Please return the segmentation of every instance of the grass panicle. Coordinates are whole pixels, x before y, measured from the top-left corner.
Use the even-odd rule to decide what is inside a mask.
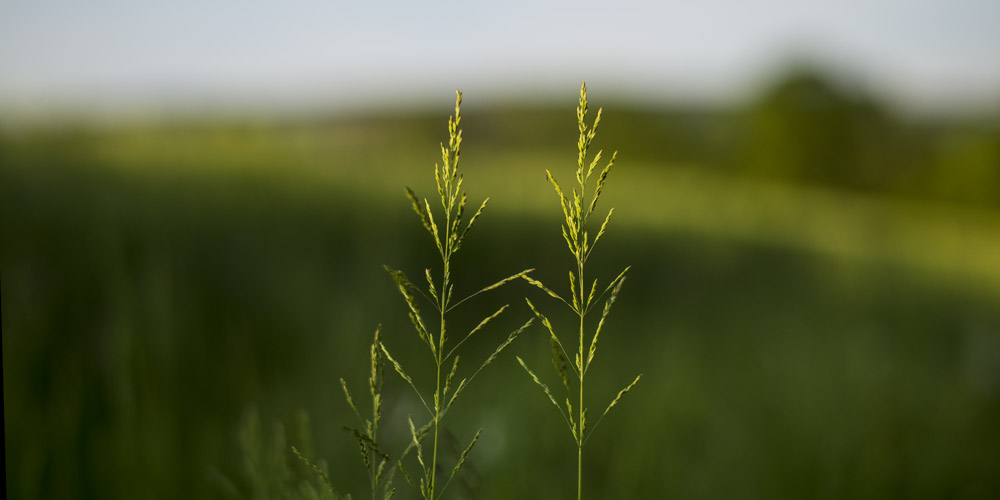
[[[576,186],[567,192],[550,171],[546,169],[546,177],[556,193],[564,219],[561,228],[562,237],[575,261],[575,269],[569,270],[569,300],[530,276],[523,276],[524,280],[570,308],[579,319],[577,352],[571,357],[549,319],[537,309],[530,299],[525,299],[528,305],[550,335],[554,368],[567,391],[565,406],[560,405],[548,386],[518,357],[518,362],[564,418],[577,448],[577,499],[582,499],[582,476],[583,447],[603,418],[640,379],[641,374],[615,396],[595,424],[588,428],[584,391],[585,378],[596,355],[599,338],[611,309],[617,299],[629,270],[628,266],[597,296],[598,283],[595,278],[588,287],[585,278],[585,265],[597,243],[606,232],[614,209],[608,210],[595,237],[591,238],[587,225],[597,208],[598,202],[617,157],[617,150],[592,182],[604,152],[599,150],[588,163],[591,144],[595,137],[602,115],[601,108],[591,124],[587,122],[588,104],[585,83],[581,86],[577,116],[579,136],[577,166],[575,173]],[[610,292],[599,321],[591,334],[586,331],[586,318],[596,303]],[[575,381],[578,388],[575,408],[572,399],[571,381]],[[588,188],[593,189],[588,200]]]
[[[414,448],[409,446],[394,460],[379,442],[379,431],[382,415],[385,360],[389,360],[396,370],[401,372],[401,367],[387,354],[382,343],[381,324],[376,328],[373,340],[369,348],[370,362],[370,370],[368,380],[368,393],[371,404],[371,417],[363,416],[357,402],[343,377],[339,380],[346,403],[359,422],[357,427],[346,425],[342,428],[354,437],[359,447],[361,461],[365,468],[372,500],[390,500],[396,493],[393,482],[399,464]],[[350,500],[351,496],[339,494],[333,485],[325,469],[325,464],[312,462],[305,454],[292,446],[294,455],[318,476],[333,498]],[[426,426],[420,429],[426,433]]]
[[[335,489],[329,478],[327,463],[321,460],[310,460],[312,439],[309,430],[308,416],[302,411],[293,427],[292,439],[299,446],[291,446],[284,426],[279,423],[273,424],[270,434],[262,428],[260,415],[254,408],[245,413],[239,424],[237,435],[242,458],[240,476],[230,477],[212,467],[208,468],[209,479],[229,498],[252,500],[274,499],[279,500],[307,499],[312,500],[351,500],[351,495],[343,495]]]
[[[478,440],[481,430],[476,434],[442,483],[437,478],[440,425],[443,417],[479,372],[487,366],[533,322],[533,317],[511,333],[477,369],[454,385],[460,371],[458,348],[508,308],[504,305],[454,342],[450,342],[447,313],[469,300],[518,279],[528,278],[529,269],[513,274],[460,299],[454,298],[454,284],[451,272],[452,258],[461,248],[470,230],[474,227],[487,206],[489,199],[485,199],[471,217],[464,221],[468,197],[462,190],[464,179],[459,171],[462,137],[460,109],[462,94],[457,91],[454,115],[448,119],[448,143],[441,143],[441,161],[433,167],[438,198],[435,203],[420,197],[410,188],[405,188],[405,193],[414,212],[433,240],[441,259],[440,275],[425,268],[426,293],[410,281],[402,271],[386,267],[406,303],[410,319],[419,339],[426,347],[434,362],[436,375],[432,388],[422,390],[383,344],[379,347],[396,372],[415,392],[428,413],[429,423],[418,429],[410,418],[411,448],[415,449],[420,475],[415,479],[399,460],[398,465],[408,483],[416,488],[424,500],[436,500],[463,466],[472,448]],[[430,331],[417,303],[417,295],[424,298],[438,314],[437,333]],[[433,446],[425,451],[422,441],[433,428]],[[453,357],[451,368],[445,363]]]
[[[368,394],[371,401],[371,417],[364,417],[359,409],[355,399],[352,395],[345,380],[341,377],[340,382],[346,402],[359,422],[359,427],[346,426],[342,427],[355,438],[359,447],[361,460],[365,468],[370,488],[372,500],[388,500],[394,496],[395,490],[392,485],[395,468],[393,460],[378,442],[379,425],[382,417],[382,396],[384,383],[385,361],[388,357],[383,350],[381,324],[376,329],[372,343],[369,348],[370,360],[370,371],[368,381]],[[296,450],[296,455],[312,467],[312,464]],[[331,487],[328,477],[321,474],[323,481]],[[317,474],[322,472],[316,469]],[[391,360],[395,367],[395,362]]]

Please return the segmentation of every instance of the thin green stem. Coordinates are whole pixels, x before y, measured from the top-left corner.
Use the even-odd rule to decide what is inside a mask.
[[[434,400],[434,439],[432,459],[432,466],[429,472],[429,486],[427,499],[431,500],[435,499],[436,476],[439,440],[439,423],[441,415],[441,367],[443,363],[443,354],[446,336],[446,325],[445,316],[450,298],[450,285],[449,281],[450,271],[450,258],[453,250],[451,241],[451,218],[454,205],[454,196],[452,196],[452,186],[449,178],[445,183],[447,201],[445,205],[445,227],[442,256],[443,264],[442,285],[440,295],[440,325],[436,363],[436,386]]]
[[[442,285],[440,315],[440,329],[439,333],[437,355],[435,360],[436,364],[436,384],[434,400],[434,440],[432,458],[432,465],[429,475],[429,482],[428,499],[434,499],[439,437],[439,428],[441,401],[441,376],[442,354],[444,344],[445,328],[445,312],[447,297],[449,257],[447,252],[443,255],[444,265],[444,273],[442,279]],[[448,236],[448,231],[446,228],[446,239]],[[446,227],[451,226],[448,223]]]
[[[580,318],[578,359],[580,360],[580,365],[578,368],[579,378],[579,394],[577,435],[578,453],[578,500],[582,500],[582,456],[584,424],[584,377],[585,371],[583,366],[584,360],[584,320],[585,314],[582,309],[578,313]],[[578,275],[580,303],[582,307],[582,301],[584,290],[583,261],[578,259]]]
[[[372,418],[371,437],[373,443],[377,443],[377,437],[379,410],[379,404],[376,400],[376,393],[373,391],[372,398]],[[370,461],[370,478],[372,494],[372,500],[376,500],[376,491],[378,486],[377,479],[377,465],[374,456],[378,456],[374,449],[370,452],[373,456]],[[373,366],[373,378],[375,375],[374,366],[378,366],[376,362]],[[374,377],[372,380],[376,380]],[[375,385],[377,388],[377,382]]]
[[[435,404],[434,432],[434,441],[432,463],[430,474],[428,499],[434,499],[437,457],[438,453],[438,440],[439,434],[440,404]],[[440,400],[440,362],[437,368],[437,378],[436,399]]]

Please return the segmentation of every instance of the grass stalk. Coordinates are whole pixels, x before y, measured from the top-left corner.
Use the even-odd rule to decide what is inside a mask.
[[[510,334],[472,374],[460,380],[454,385],[459,368],[458,347],[503,312],[509,306],[505,305],[495,313],[485,318],[449,349],[448,324],[448,313],[471,298],[527,275],[531,270],[525,270],[497,281],[457,301],[453,300],[452,257],[459,251],[466,236],[486,208],[488,197],[462,227],[468,195],[462,191],[463,177],[458,171],[462,138],[460,109],[462,93],[456,92],[455,114],[448,121],[449,140],[447,146],[441,144],[442,163],[434,165],[435,180],[442,213],[435,218],[435,211],[427,198],[420,199],[410,188],[405,189],[414,211],[432,238],[441,258],[442,265],[440,277],[435,279],[430,268],[424,270],[427,285],[426,293],[410,281],[404,273],[387,267],[407,305],[411,322],[422,344],[429,349],[435,364],[435,378],[430,406],[420,390],[399,362],[392,358],[384,343],[381,348],[399,376],[411,386],[427,410],[433,432],[433,444],[428,467],[420,444],[424,437],[411,422],[412,448],[416,449],[416,458],[423,474],[414,481],[399,461],[399,465],[409,483],[416,488],[425,500],[437,500],[464,464],[481,431],[477,432],[442,485],[438,482],[439,438],[442,420],[455,401],[481,370],[493,362],[510,343],[533,322],[533,317]],[[436,335],[428,331],[414,292],[427,300],[438,313],[439,327]],[[442,376],[442,369],[454,355],[454,361],[446,377]]]
[[[346,381],[342,377],[340,380],[346,402],[359,421],[359,429],[344,425],[344,430],[353,434],[358,442],[362,461],[365,466],[370,488],[372,500],[377,500],[381,490],[383,500],[391,499],[395,492],[391,485],[395,470],[390,458],[379,443],[378,431],[382,412],[382,394],[384,383],[385,356],[381,344],[381,324],[376,331],[370,348],[371,369],[368,383],[371,402],[371,419],[362,416],[355,401],[350,392]]]
[[[600,295],[596,295],[597,280],[593,280],[588,294],[585,279],[585,265],[597,243],[605,233],[614,208],[608,212],[595,237],[591,240],[587,225],[596,207],[617,155],[616,151],[597,176],[594,182],[590,182],[604,152],[600,151],[590,161],[589,150],[602,116],[600,108],[592,123],[587,123],[588,104],[585,83],[581,87],[577,115],[579,132],[576,183],[570,194],[565,193],[551,172],[547,170],[546,174],[558,197],[563,215],[562,235],[575,261],[576,269],[569,272],[569,301],[539,281],[525,275],[524,279],[570,308],[579,319],[578,343],[573,363],[569,364],[569,355],[548,318],[538,310],[530,300],[526,299],[529,306],[549,333],[552,346],[553,364],[567,392],[565,412],[547,387],[519,357],[518,361],[566,420],[577,449],[577,499],[582,500],[583,480],[583,453],[584,445],[605,416],[641,378],[641,373],[614,398],[593,427],[587,429],[587,408],[585,404],[585,377],[597,352],[598,340],[612,306],[617,298],[629,268],[625,268]],[[592,335],[587,334],[586,319],[594,304],[610,293]],[[572,371],[577,385],[576,415],[574,415],[568,371]],[[588,201],[588,188],[592,185],[593,189]]]

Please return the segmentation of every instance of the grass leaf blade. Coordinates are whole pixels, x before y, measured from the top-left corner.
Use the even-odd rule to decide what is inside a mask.
[[[617,282],[610,296],[606,302],[600,319],[590,345],[588,356],[584,370],[588,369],[596,353],[597,342],[611,308],[616,300],[620,292],[622,286],[625,281],[625,277],[623,275]]]
[[[611,208],[605,218],[594,240],[586,254],[586,258],[588,259],[594,248],[601,237],[605,232],[609,222],[614,212],[614,208]]]
[[[562,354],[568,362],[569,356],[568,352],[564,347],[557,335],[555,333],[551,323],[547,317],[538,311],[530,300],[526,298],[526,302],[537,318],[539,318],[542,323],[550,334],[551,339],[558,347],[562,352]],[[574,371],[578,378],[580,373]]]
[[[559,300],[572,309],[576,311],[571,304],[555,292],[549,289],[541,282],[532,278],[526,275],[521,277],[528,282],[528,283],[542,290],[550,296]]]
[[[349,406],[357,417],[362,424],[364,421],[360,414],[350,393],[345,380],[341,377],[340,379],[341,386],[347,402]]]
[[[432,415],[434,415],[434,413],[428,405],[418,389],[416,387],[409,375],[408,376],[402,367],[391,355],[383,343],[381,348],[386,357],[393,366],[398,375],[402,378],[409,384],[420,400],[427,411]]]
[[[573,428],[570,418],[566,415],[563,409],[559,404],[551,393],[547,385],[542,382],[533,371],[528,368],[522,359],[518,356],[516,356],[517,361],[533,380],[543,391],[550,401],[557,409],[571,429]]]
[[[500,354],[506,348],[522,333],[533,324],[534,318],[531,318],[517,329],[510,333],[509,335],[467,380],[463,379],[459,386],[446,406],[446,410],[450,407],[457,397],[466,386],[485,368],[493,362]]]
[[[441,495],[455,476],[464,465],[471,450],[475,445],[479,438],[482,432],[482,429],[478,429],[471,442],[461,454],[457,463],[452,470],[448,479],[440,491]]]
[[[485,318],[474,328],[459,342],[452,348],[444,358],[446,361],[454,353],[456,349],[475,333],[481,329],[492,320],[499,316],[501,314],[507,309],[508,305],[504,305],[498,310],[496,312]]]
[[[293,452],[305,465],[313,470],[321,479],[330,492],[332,494],[336,497],[340,496],[336,489],[333,486],[328,476],[321,468],[310,461],[293,445],[291,448]]]
[[[451,384],[457,372],[459,364],[460,356],[456,356],[452,367],[448,375],[447,374],[443,395],[446,398],[448,394],[451,387]]]
[[[461,234],[461,235],[458,239],[459,246],[466,236],[485,209],[489,201],[488,196],[482,203],[479,208],[470,219],[465,229]]]
[[[430,223],[429,216],[424,207],[420,204],[416,195],[409,187],[405,187],[406,196],[411,202],[412,208],[419,218],[424,226],[431,235],[435,235]]]
[[[408,417],[409,426],[411,433],[412,443],[415,447],[417,455],[418,462],[422,468],[424,473],[424,476],[427,477],[427,468],[423,458],[422,447],[418,438],[418,434],[411,417]]]
[[[451,311],[452,310],[466,301],[482,293],[496,289],[505,284],[518,278],[524,278],[528,276],[526,275],[535,269],[526,269],[520,272],[502,279],[490,285],[485,287],[470,295],[460,300],[456,303],[447,308],[445,312]]]

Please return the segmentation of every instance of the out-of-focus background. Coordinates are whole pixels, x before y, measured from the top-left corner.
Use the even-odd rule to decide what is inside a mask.
[[[576,144],[575,104],[580,81],[589,82],[591,103],[606,109],[595,147],[621,151],[600,208],[616,207],[616,218],[588,265],[605,284],[626,264],[633,269],[607,325],[587,388],[594,413],[640,370],[645,376],[587,444],[585,489],[587,498],[1000,498],[1000,28],[1000,3],[991,1],[519,2],[124,2],[101,0],[0,3],[0,257],[6,486],[8,498],[274,498],[305,473],[293,458],[281,465],[282,440],[326,461],[339,489],[366,497],[366,479],[353,438],[340,428],[353,422],[339,392],[339,376],[364,395],[370,335],[381,322],[386,342],[421,382],[428,377],[402,302],[381,265],[390,264],[414,276],[439,265],[432,245],[402,194],[404,184],[428,196],[456,87],[465,91],[463,169],[472,201],[491,196],[490,206],[454,263],[458,294],[528,267],[553,287],[563,288],[570,259],[559,234],[560,212],[543,170],[571,180]],[[575,486],[574,445],[559,416],[513,360],[518,353],[554,384],[546,335],[536,328],[523,336],[482,376],[448,417],[444,457],[452,461],[478,426],[485,432],[449,498],[570,498]],[[512,305],[494,330],[467,344],[473,361],[528,317],[525,295],[551,313],[559,308],[522,283],[513,283],[458,314],[453,325],[465,329],[504,302]],[[405,419],[420,410],[398,378],[388,375],[386,401],[387,448],[395,454],[406,444]],[[401,479],[397,498],[417,497]]]

